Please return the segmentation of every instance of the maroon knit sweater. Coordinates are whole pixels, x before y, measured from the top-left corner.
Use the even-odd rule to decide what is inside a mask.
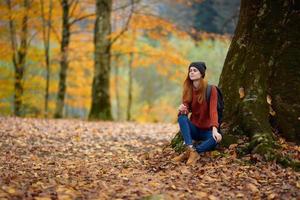
[[[208,129],[212,128],[212,126],[218,127],[218,123],[217,102],[217,90],[215,86],[212,86],[210,101],[210,104],[207,103],[207,101],[204,101],[200,104],[198,101],[198,97],[196,92],[194,89],[193,92],[192,103],[184,102],[182,103],[187,106],[188,110],[192,112],[190,119],[193,124],[199,128],[204,129]]]

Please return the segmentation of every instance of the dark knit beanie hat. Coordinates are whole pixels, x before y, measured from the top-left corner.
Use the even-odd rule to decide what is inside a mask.
[[[202,75],[204,79],[205,76],[206,66],[204,62],[192,62],[189,66],[189,70],[190,68],[190,67],[194,67],[198,69]]]

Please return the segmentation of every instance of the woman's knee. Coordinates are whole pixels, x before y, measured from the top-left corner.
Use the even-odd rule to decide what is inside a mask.
[[[182,114],[178,116],[178,123],[185,121],[189,120],[188,119],[187,115],[182,115]]]
[[[214,137],[213,136],[212,134],[211,136],[208,140],[210,141],[210,145],[214,147],[218,144],[218,143]]]
[[[214,150],[216,147],[218,143],[217,143],[213,137],[211,138],[210,138],[206,140],[203,141],[203,142],[196,146],[196,149],[198,153],[201,153]]]

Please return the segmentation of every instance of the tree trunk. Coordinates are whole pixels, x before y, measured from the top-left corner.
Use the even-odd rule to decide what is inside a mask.
[[[50,51],[49,53],[50,45],[50,34],[51,30],[52,6],[52,0],[49,1],[49,7],[48,16],[47,20],[45,16],[44,5],[44,0],[40,0],[41,7],[41,11],[43,26],[43,38],[45,54],[46,73],[46,81],[45,96],[44,115],[47,119],[48,115],[48,108],[49,90],[50,72]]]
[[[95,47],[94,58],[95,61],[94,66],[94,75],[92,87],[92,103],[90,112],[89,119],[95,119],[110,120],[112,119],[111,112],[111,107],[109,90],[110,62],[110,51],[111,45],[110,40],[108,37],[111,33],[111,21],[112,0],[96,0],[96,16],[94,36],[94,43]]]
[[[20,46],[18,49],[16,30],[15,23],[13,17],[11,16],[12,10],[12,5],[10,0],[7,0],[6,2],[10,12],[9,21],[10,37],[13,55],[12,54],[12,59],[14,66],[15,71],[14,90],[15,88],[14,97],[14,115],[19,116],[23,115],[22,114],[22,98],[24,89],[23,86],[23,78],[25,69],[27,53],[28,45],[28,13],[30,6],[30,4],[28,0],[24,0],[23,3],[25,10],[24,16],[23,16],[21,25],[20,42]]]
[[[22,99],[24,89],[23,86],[23,79],[25,68],[27,53],[27,46],[28,24],[28,14],[29,4],[28,0],[24,0],[24,6],[26,9],[26,13],[22,20],[21,35],[21,41],[20,48],[18,51],[18,64],[16,65],[15,76],[15,115],[19,116],[21,115]]]
[[[128,93],[127,110],[127,121],[130,121],[131,119],[131,113],[132,97],[132,78],[133,80],[132,73],[132,67],[133,57],[133,53],[130,53],[129,59],[128,72]]]
[[[299,48],[300,28],[299,2],[284,0],[269,1],[251,0],[253,1],[242,0],[241,5],[239,22],[225,61],[223,70],[220,79],[220,87],[223,92],[225,101],[224,120],[230,124],[230,130],[235,133],[245,134],[251,138],[251,141],[247,147],[248,152],[257,152],[263,154],[267,159],[275,157],[273,151],[276,146],[269,121],[269,105],[267,101],[268,94],[272,100],[271,104],[277,115],[275,115],[278,126],[282,132],[283,136],[295,142],[300,142],[300,133],[299,118],[300,108],[299,104],[300,100],[300,71],[297,67],[300,61],[300,52]],[[239,97],[239,90],[241,94]]]
[[[117,55],[115,59],[116,60],[115,63],[115,86],[116,100],[117,116],[117,120],[120,120],[121,118],[120,100],[119,87],[119,63],[120,55]]]
[[[54,116],[55,118],[59,118],[63,117],[64,102],[66,90],[66,83],[68,64],[68,50],[70,38],[70,33],[69,14],[70,6],[68,2],[68,0],[62,0],[63,21],[62,26],[62,35],[61,48],[61,52],[60,67],[61,65],[59,76],[59,82],[57,98],[55,115]]]

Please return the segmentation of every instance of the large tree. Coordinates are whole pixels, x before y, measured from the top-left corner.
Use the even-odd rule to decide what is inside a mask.
[[[111,38],[112,26],[111,22],[112,8],[112,0],[96,0],[96,17],[94,33],[94,44],[95,48],[94,55],[94,76],[92,86],[92,98],[91,109],[89,115],[89,119],[95,119],[110,120],[112,119],[111,110],[110,96],[109,92],[110,86],[111,54],[111,46],[128,30],[130,22],[134,9],[134,4],[141,0],[129,0],[129,3],[121,6],[114,10],[130,8],[129,15],[128,17],[125,17],[124,26],[118,33],[115,37]]]
[[[245,148],[238,148],[240,153],[258,153],[262,155],[267,159],[278,159],[279,162],[285,164],[291,160],[282,157],[275,149],[278,147],[272,128],[279,130],[283,137],[298,143],[300,142],[300,120],[299,116],[300,110],[300,72],[299,68],[300,58],[300,45],[299,41],[300,35],[300,13],[299,15],[300,7],[299,2],[287,0],[270,0],[266,1],[256,0],[242,0],[241,4],[239,21],[226,58],[220,79],[219,86],[223,92],[225,104],[224,117],[224,121],[228,124],[226,133],[222,142],[226,141],[232,133],[234,136],[245,135],[250,138],[250,142],[242,145]],[[182,150],[182,139],[178,133],[172,141],[172,146],[177,150]]]
[[[300,142],[300,72],[299,68],[300,58],[300,45],[299,41],[300,35],[300,25],[299,2],[288,0],[263,1],[259,0],[242,0],[241,3],[240,15],[237,27],[225,61],[219,84],[224,94],[225,106],[224,120],[229,123],[229,130],[235,133],[245,134],[251,138],[251,142],[247,146],[248,152],[257,152],[273,157],[274,139],[269,119],[270,105],[274,110],[272,118],[275,118],[277,127],[285,138],[298,143]]]
[[[92,104],[89,116],[90,119],[101,119],[108,120],[112,119],[111,112],[110,98],[109,93],[110,59],[110,53],[111,41],[107,38],[111,33],[111,20],[112,0],[96,0],[96,17],[94,35],[94,43],[95,47],[94,58],[94,75],[92,87]]]

